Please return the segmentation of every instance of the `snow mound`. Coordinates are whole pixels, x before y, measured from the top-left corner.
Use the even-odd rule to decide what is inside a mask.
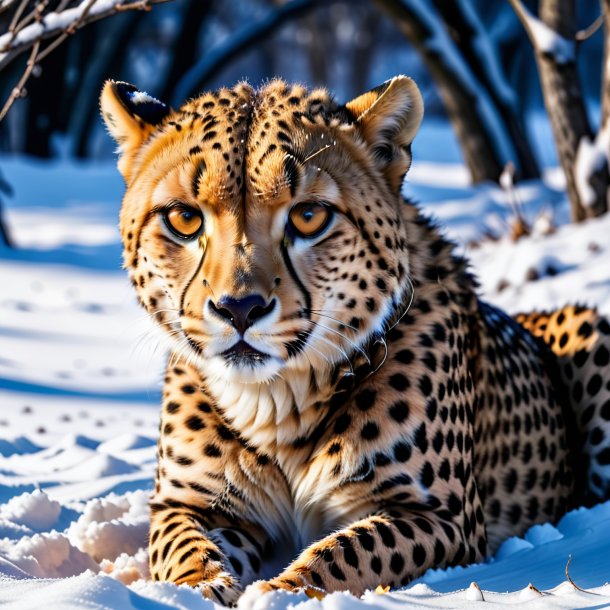
[[[30,575],[40,578],[56,578],[73,576],[88,570],[98,571],[98,566],[90,556],[73,546],[65,535],[57,532],[51,532],[25,537],[20,540],[12,547],[8,549],[6,556],[14,565]]]
[[[114,561],[122,554],[134,554],[147,545],[147,540],[149,525],[149,517],[147,505],[148,493],[144,492],[134,492],[119,496],[113,495],[105,499],[94,499],[87,503],[82,514],[68,529],[68,536],[72,544],[84,552],[88,553],[96,562],[104,560]]]
[[[131,433],[125,433],[125,434],[101,443],[97,449],[100,452],[113,454],[140,449],[156,446],[156,440],[151,438]]]
[[[74,466],[63,473],[65,478],[69,477],[79,481],[84,480],[88,477],[92,479],[106,477],[114,475],[123,475],[135,472],[139,469],[130,463],[107,454],[96,454],[91,457]]]
[[[14,454],[22,455],[39,451],[40,447],[35,444],[29,439],[23,436],[20,436],[12,440],[0,439],[0,456],[8,457]]]
[[[6,504],[0,505],[0,519],[9,521],[17,525],[21,525],[34,531],[41,531],[50,529],[56,524],[61,513],[61,506],[58,502],[51,500],[42,490],[36,490],[31,493],[27,493],[11,498]]]

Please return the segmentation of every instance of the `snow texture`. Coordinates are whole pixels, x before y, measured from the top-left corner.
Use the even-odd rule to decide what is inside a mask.
[[[11,610],[47,607],[55,609],[125,610],[220,609],[192,588],[150,581],[147,553],[147,500],[154,483],[159,393],[164,354],[151,323],[138,308],[120,265],[120,245],[116,222],[122,186],[114,166],[62,164],[47,166],[25,159],[0,159],[18,197],[8,202],[8,220],[20,249],[0,251],[0,460],[0,605]],[[455,141],[447,129],[428,123],[414,143],[414,162],[404,191],[435,215],[471,261],[485,298],[511,312],[557,306],[571,299],[594,304],[610,315],[610,215],[575,226],[567,225],[568,209],[563,178],[557,168],[547,170],[543,181],[500,187],[468,185],[468,175],[455,154]],[[610,607],[610,503],[570,512],[557,523],[534,526],[523,537],[506,539],[494,557],[478,565],[431,571],[403,590],[365,594],[360,600],[347,593],[336,593],[319,600],[279,591],[252,600],[249,606],[261,610],[331,610],[437,608],[502,608],[509,605],[534,609]],[[507,236],[517,206],[533,231],[515,243]],[[565,565],[571,555],[570,576],[585,592],[565,580]]]
[[[610,144],[610,121],[607,120],[604,126],[598,133],[593,142],[586,136],[580,140],[574,166],[574,172],[576,187],[582,203],[585,207],[589,207],[593,206],[596,200],[596,194],[590,182],[592,176],[606,165],[609,166]]]

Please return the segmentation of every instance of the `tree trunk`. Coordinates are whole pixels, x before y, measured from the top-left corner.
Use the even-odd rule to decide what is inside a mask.
[[[440,17],[431,6],[412,4],[407,0],[376,0],[377,4],[391,16],[421,56],[437,85],[440,94],[461,146],[465,162],[475,183],[489,180],[497,182],[507,161],[517,162],[510,137],[494,105],[447,33]]]
[[[578,158],[583,147],[591,147],[594,137],[589,122],[578,78],[576,59],[576,20],[574,0],[541,0],[539,8],[540,21],[528,13],[519,0],[509,0],[523,24],[533,45],[540,76],[543,97],[550,120],[560,163],[566,177],[567,191],[570,200],[572,221],[579,222],[589,217],[599,216],[607,210],[607,195],[609,180],[607,163],[585,175],[589,194],[585,195],[582,188],[583,178],[578,180],[577,172],[584,172],[584,167],[580,167]]]
[[[453,40],[477,79],[485,89],[501,118],[515,149],[516,158],[513,162],[516,168],[517,177],[521,179],[540,178],[540,171],[537,161],[528,141],[523,123],[517,112],[518,101],[516,93],[503,73],[500,61],[492,42],[471,5],[471,0],[432,0],[447,27]]]
[[[162,100],[169,100],[180,79],[197,60],[201,26],[204,20],[210,14],[211,4],[210,0],[196,0],[188,3],[182,17],[182,23],[180,29],[175,38],[170,56],[171,62],[166,74],[165,81],[157,96]]]
[[[604,56],[602,82],[602,102],[601,125],[602,129],[607,123],[607,121],[610,117],[610,0],[602,0],[602,7],[604,18]]]

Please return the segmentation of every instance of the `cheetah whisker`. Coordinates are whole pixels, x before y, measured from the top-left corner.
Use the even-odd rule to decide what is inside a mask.
[[[326,150],[332,147],[332,145],[330,144],[326,144],[325,146],[307,156],[303,161],[303,165],[313,158],[320,154]]]
[[[364,349],[352,341],[342,333],[313,320],[310,320],[313,324],[331,332],[337,335],[347,341],[353,348],[361,353],[367,361],[370,366],[371,364],[370,360],[367,354]]]
[[[345,350],[338,345],[334,343],[329,339],[325,337],[321,336],[317,338],[322,340],[328,344],[332,347],[340,351],[340,352],[345,359],[350,368],[350,373],[354,375],[353,366],[349,357]],[[315,350],[316,348],[311,345],[308,346]],[[335,363],[329,363],[332,365]]]
[[[368,356],[363,348],[351,340],[344,334],[321,323],[313,320],[309,320],[314,324],[331,332],[339,336],[347,341],[353,348],[361,353],[368,361]],[[330,316],[324,316],[331,319],[332,319],[341,324],[343,324],[342,322]],[[352,326],[346,324],[344,325],[356,331],[356,329]],[[317,315],[323,315],[318,313]],[[370,365],[370,359],[369,362]]]

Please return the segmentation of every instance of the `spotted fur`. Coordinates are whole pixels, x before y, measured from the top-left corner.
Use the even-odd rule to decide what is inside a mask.
[[[574,482],[573,440],[566,419],[574,409],[596,461],[589,480],[598,497],[607,494],[607,434],[608,324],[589,310],[570,310],[582,325],[566,324],[567,341],[550,326],[562,327],[558,313],[513,319],[477,298],[475,281],[449,241],[399,193],[411,160],[410,146],[422,116],[421,96],[411,79],[400,76],[342,106],[325,92],[273,81],[257,91],[245,84],[202,95],[174,111],[153,99],[136,95],[134,87],[109,81],[102,94],[102,113],[120,151],[119,167],[127,183],[120,219],[125,263],[141,302],[169,339],[172,351],[164,385],[156,485],[151,505],[150,562],[152,578],[201,586],[202,594],[227,604],[265,590],[310,587],[359,593],[378,585],[402,586],[428,569],[482,560],[508,535],[519,535],[534,523],[557,519],[569,505],[582,501],[584,490]],[[288,221],[291,210],[305,201],[323,206],[330,220],[315,237],[303,238]],[[178,202],[201,216],[204,226],[194,237],[177,237],[164,221],[167,209]],[[585,318],[592,332],[583,337]]]

